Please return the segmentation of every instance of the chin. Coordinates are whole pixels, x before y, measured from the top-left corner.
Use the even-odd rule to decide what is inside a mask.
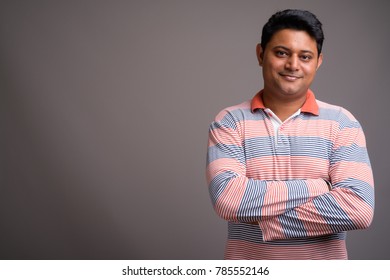
[[[285,95],[291,96],[295,95],[299,95],[301,91],[294,90],[290,90],[289,89],[285,90],[281,90],[282,94]]]
[[[302,90],[282,90],[281,92],[283,96],[290,97],[300,97],[306,95],[307,89],[306,91]]]

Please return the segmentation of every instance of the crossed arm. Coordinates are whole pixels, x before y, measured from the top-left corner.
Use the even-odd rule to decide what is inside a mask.
[[[249,223],[258,223],[263,233],[264,241],[324,235],[343,231],[367,228],[373,219],[374,200],[373,177],[365,145],[364,135],[359,125],[353,128],[346,128],[339,130],[330,160],[329,178],[308,179],[281,181],[256,180],[246,177],[245,155],[242,145],[242,140],[236,131],[215,122],[210,127],[207,172],[209,189],[215,210],[222,218],[231,221]],[[333,188],[330,189],[325,179],[329,179]]]

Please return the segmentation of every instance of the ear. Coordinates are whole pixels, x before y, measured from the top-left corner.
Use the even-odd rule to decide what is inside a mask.
[[[259,64],[261,67],[263,64],[263,60],[264,54],[263,49],[261,45],[262,44],[257,44],[256,49],[256,53]]]
[[[321,65],[323,61],[323,54],[321,53],[318,58],[317,65],[316,71],[317,70],[318,70]]]

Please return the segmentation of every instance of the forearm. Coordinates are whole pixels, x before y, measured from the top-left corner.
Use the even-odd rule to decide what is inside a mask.
[[[267,241],[278,239],[285,239],[305,237],[317,236],[346,231],[367,228],[372,222],[374,210],[374,188],[371,170],[368,165],[366,168],[355,168],[360,175],[360,178],[347,178],[336,183],[330,192],[319,196],[308,202],[300,205],[281,215],[268,220],[260,220],[259,225],[262,230],[264,240]]]
[[[214,178],[210,181],[209,188],[215,211],[219,216],[226,220],[244,222],[256,222],[262,220],[266,220],[283,214],[309,201],[318,196],[329,192],[327,183],[322,179],[291,180],[287,181],[270,181],[249,179],[248,177],[238,175],[230,170],[211,177]]]

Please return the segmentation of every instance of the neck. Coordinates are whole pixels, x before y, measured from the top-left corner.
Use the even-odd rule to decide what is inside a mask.
[[[300,96],[301,97],[295,99],[289,98],[282,99],[278,98],[275,98],[275,96],[271,94],[268,94],[264,91],[262,96],[264,105],[267,108],[271,109],[278,117],[281,121],[284,121],[292,115],[302,107],[306,100],[306,95]]]

